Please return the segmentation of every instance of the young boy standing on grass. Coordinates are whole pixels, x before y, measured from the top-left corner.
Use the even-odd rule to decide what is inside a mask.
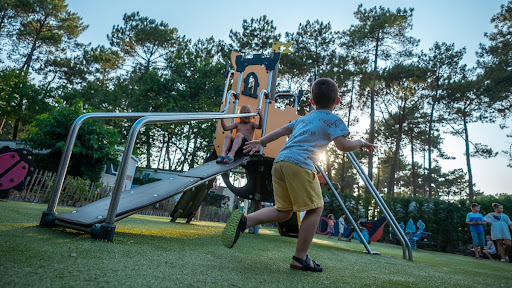
[[[229,248],[233,246],[246,228],[265,223],[282,222],[290,218],[293,212],[306,211],[300,229],[295,252],[289,268],[307,271],[322,272],[323,268],[316,262],[311,260],[307,253],[315,233],[323,208],[323,200],[320,186],[314,165],[318,160],[317,156],[326,149],[329,143],[333,141],[338,149],[346,152],[364,148],[371,152],[375,151],[375,146],[362,140],[352,140],[346,139],[350,132],[340,117],[332,113],[335,106],[339,104],[338,88],[335,82],[326,78],[321,78],[314,82],[311,89],[311,103],[317,108],[307,115],[299,118],[295,121],[276,130],[258,140],[246,142],[244,152],[251,154],[259,151],[263,146],[284,136],[290,137],[275,159],[272,171],[272,177],[274,192],[275,206],[263,209],[244,216],[241,211],[234,211],[225,228],[222,235],[223,244]]]
[[[340,218],[338,220],[339,227],[339,231],[338,240],[341,241],[344,232],[344,228],[348,227],[347,226],[345,223],[344,218],[346,217],[345,214],[341,214]]]
[[[470,228],[475,256],[476,259],[481,259],[479,251],[479,246],[482,253],[486,245],[484,233],[484,229],[483,224],[485,224],[483,216],[480,212],[480,205],[476,203],[472,203],[471,208],[472,212],[468,212],[466,219],[466,223],[470,225]]]

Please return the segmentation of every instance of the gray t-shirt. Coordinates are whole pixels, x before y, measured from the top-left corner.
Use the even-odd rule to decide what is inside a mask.
[[[341,136],[348,136],[350,133],[347,127],[341,118],[328,110],[315,110],[305,116],[300,117],[293,122],[288,124],[292,132],[287,142],[277,156],[274,162],[286,161],[311,170],[315,172],[314,164],[318,161],[319,154],[323,152],[334,138]]]

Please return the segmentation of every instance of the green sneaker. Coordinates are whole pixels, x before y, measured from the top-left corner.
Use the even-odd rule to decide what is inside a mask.
[[[233,211],[223,231],[222,236],[222,241],[224,246],[228,248],[232,248],[237,241],[241,234],[246,230],[247,220],[246,216],[243,215],[243,211],[237,209],[237,210]]]

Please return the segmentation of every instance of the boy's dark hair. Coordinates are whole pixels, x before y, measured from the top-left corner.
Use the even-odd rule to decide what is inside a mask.
[[[473,209],[474,207],[481,206],[477,203],[472,203],[471,208]]]
[[[335,103],[338,96],[338,88],[336,83],[332,80],[328,78],[320,78],[313,83],[311,89],[311,94],[314,102],[317,108],[324,109],[332,107]]]

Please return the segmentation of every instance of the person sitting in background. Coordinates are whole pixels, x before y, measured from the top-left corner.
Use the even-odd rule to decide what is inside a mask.
[[[483,252],[490,260],[494,260],[492,256],[493,255],[496,253],[496,248],[493,241],[492,240],[490,235],[487,235],[486,238],[486,242],[487,244],[484,248]]]

